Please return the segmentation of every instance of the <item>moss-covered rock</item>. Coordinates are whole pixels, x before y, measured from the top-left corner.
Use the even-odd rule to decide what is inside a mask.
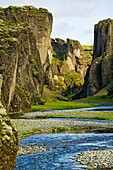
[[[5,170],[9,169],[13,170],[14,168],[14,166],[16,162],[16,158],[17,152],[19,148],[18,140],[17,136],[17,132],[16,129],[8,117],[6,113],[6,111],[3,107],[0,101],[0,169],[4,169]]]
[[[17,131],[16,129],[8,117],[6,111],[3,106],[0,100],[0,169],[2,170],[2,169],[6,170],[9,169],[13,170],[14,168],[14,166],[16,162],[16,157],[19,146],[18,141],[17,135]],[[2,74],[0,74],[0,89],[1,89],[2,81]],[[0,99],[1,97],[1,90],[0,91]]]
[[[26,111],[31,110],[31,105],[35,100],[35,104],[41,103],[41,97],[34,97],[38,94],[42,96],[44,80],[44,76],[43,69],[41,65],[41,57],[40,50],[37,44],[39,40],[38,38],[40,26],[42,23],[42,29],[46,30],[45,29],[45,24],[50,21],[48,20],[51,15],[46,9],[37,9],[33,7],[28,6],[22,7],[11,7],[5,8],[0,8],[1,15],[0,16],[0,66],[4,70],[3,75],[2,94],[1,98],[3,104],[8,111],[16,111],[14,112],[22,111]],[[45,33],[41,35],[40,39],[43,39]],[[43,15],[43,18],[40,19],[39,13]],[[48,26],[48,30],[49,28],[51,31],[51,27]],[[47,55],[47,50],[45,54]],[[35,26],[32,25],[35,24]],[[46,17],[46,22],[45,20]]]
[[[99,23],[95,25],[94,30],[94,46],[93,61],[89,74],[89,79],[87,87],[87,95],[93,95],[103,88],[109,84],[113,77],[113,19],[112,21],[109,17],[107,20],[100,21]]]
[[[53,87],[50,87],[54,90],[56,90],[65,95],[75,93],[78,95],[81,89],[84,82],[84,78],[88,68],[90,64],[91,66],[92,56],[90,55],[86,55],[86,53],[83,49],[79,41],[73,40],[68,38],[67,41],[62,40],[62,39],[57,38],[54,40],[53,38],[51,42],[53,49],[53,56],[52,65]]]

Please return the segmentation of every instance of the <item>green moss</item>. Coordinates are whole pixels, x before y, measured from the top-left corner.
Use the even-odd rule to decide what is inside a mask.
[[[78,73],[74,72],[74,73],[69,74],[68,70],[65,76],[65,80],[64,81],[66,84],[67,85],[70,83],[71,88],[75,85],[79,86],[84,84],[84,80],[81,76],[80,78],[80,74],[79,76]]]
[[[53,57],[54,57],[60,60],[64,60],[66,53],[58,52],[53,52]]]

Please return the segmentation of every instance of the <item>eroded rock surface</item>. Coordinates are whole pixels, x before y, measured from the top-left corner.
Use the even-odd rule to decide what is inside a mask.
[[[87,88],[87,96],[91,96],[98,92],[100,90],[104,87],[108,85],[112,79],[113,75],[113,20],[109,19],[101,21],[99,23],[95,25],[94,30],[94,46],[93,61],[89,74],[89,82]]]
[[[84,78],[86,74],[87,70],[91,64],[92,58],[92,56],[91,55],[87,56],[80,43],[79,42],[79,41],[68,39],[67,40],[67,41],[62,40],[62,39],[57,38],[55,39],[56,40],[52,39],[53,52],[52,69],[53,83],[52,83],[55,89],[57,89],[57,86],[60,90],[60,87],[62,92],[64,90],[68,87],[72,89],[73,86],[82,86],[84,82]],[[79,92],[78,88],[76,88],[74,87],[72,91],[73,94],[75,89]],[[81,87],[80,88],[81,90]]]
[[[7,8],[0,8],[0,65],[4,71],[3,75],[2,96],[2,102],[5,107],[8,111],[27,111],[31,109],[31,104],[43,104],[41,98],[43,90],[44,78],[44,71],[46,72],[48,64],[50,64],[52,59],[50,42],[50,35],[52,27],[52,14],[45,9],[40,8],[40,9],[31,6],[19,7],[13,7],[11,6]]]

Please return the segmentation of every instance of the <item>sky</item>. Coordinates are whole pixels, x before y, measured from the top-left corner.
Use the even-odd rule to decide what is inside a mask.
[[[68,38],[75,40],[77,40],[83,45],[93,45],[94,37],[94,25],[98,23],[101,20],[109,18],[113,19],[113,0],[0,0],[0,7],[7,7],[12,5],[14,6],[18,6],[31,5],[38,8],[40,7],[48,9],[53,15],[53,27],[51,35],[51,38],[60,38],[65,40]]]

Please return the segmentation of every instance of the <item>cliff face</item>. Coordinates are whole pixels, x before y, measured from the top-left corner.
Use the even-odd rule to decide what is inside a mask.
[[[69,85],[69,88],[75,86],[82,86],[84,82],[84,78],[86,74],[88,68],[91,64],[92,58],[92,56],[87,56],[79,42],[75,40],[67,39],[67,41],[62,40],[57,38],[56,40],[52,39],[53,53],[52,69],[53,77],[53,84],[55,88],[61,84],[62,88],[64,88],[64,92]]]
[[[3,107],[1,103],[1,100],[0,103],[0,168],[1,170],[3,169],[5,170],[9,169],[13,170],[14,168],[14,166],[16,162],[16,157],[19,146],[17,136],[17,132],[14,126],[11,122],[7,115],[6,111]],[[1,90],[2,80],[2,76],[0,73],[0,88]],[[0,96],[1,98],[1,94],[0,92]]]
[[[51,63],[51,58],[50,39],[50,35],[52,24],[52,16],[47,10],[43,9],[38,9],[31,7],[26,6],[21,8],[19,7],[11,7],[4,9],[0,7],[0,63],[1,67],[4,71],[3,75],[2,96],[1,96],[3,104],[8,111],[26,111],[30,110],[31,103],[35,104],[42,103],[40,99],[43,91],[44,77],[43,69],[46,71],[47,65],[49,63]]]
[[[47,63],[46,64],[47,59],[49,59],[49,63],[51,63],[51,56],[52,58],[51,49],[51,41],[50,36],[52,29],[53,18],[51,13],[49,13],[47,9],[40,8],[38,9],[34,7],[30,6],[25,6],[23,7],[10,7],[5,10],[4,14],[7,21],[12,20],[16,23],[27,23],[33,32],[34,35],[36,39],[36,45],[39,51],[40,55],[41,63],[43,66],[44,67]],[[45,68],[46,70],[46,67]]]
[[[94,32],[94,48],[93,57],[94,57],[89,74],[89,80],[87,90],[87,96],[89,96],[93,95],[97,92],[102,88],[106,86],[111,80],[113,76],[113,66],[112,68],[113,62],[113,20],[109,19],[101,21],[99,23],[95,25]]]

